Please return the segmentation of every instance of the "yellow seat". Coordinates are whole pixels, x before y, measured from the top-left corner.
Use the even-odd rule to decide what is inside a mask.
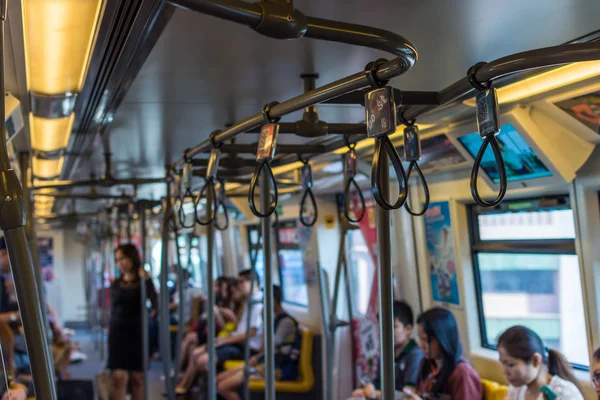
[[[170,332],[173,333],[178,332],[178,325],[170,325]]]
[[[275,389],[278,392],[293,393],[305,393],[310,391],[314,385],[314,372],[312,366],[312,357],[313,337],[311,332],[304,327],[300,327],[302,338],[299,360],[299,378],[295,381],[275,381]],[[253,380],[249,382],[249,387],[251,391],[256,392],[264,391],[265,385],[265,381]],[[225,369],[232,369],[243,366],[245,362],[238,360],[231,360],[224,363]]]
[[[481,379],[481,383],[483,388],[484,400],[504,400],[508,392],[508,386],[502,385],[494,381],[489,380],[485,379]]]

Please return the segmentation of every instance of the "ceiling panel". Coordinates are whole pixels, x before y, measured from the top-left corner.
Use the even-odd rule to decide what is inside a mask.
[[[282,101],[302,92],[304,86],[299,74],[315,71],[320,74],[317,86],[363,70],[366,63],[382,56],[391,57],[380,52],[359,47],[306,39],[281,41],[264,37],[244,26],[184,10],[177,10],[155,46],[116,114],[109,133],[116,175],[156,176],[163,173],[164,165],[179,159],[183,150],[204,140],[214,130],[258,112],[264,104],[274,100]],[[374,26],[403,35],[417,47],[420,59],[412,70],[392,82],[395,87],[407,90],[439,90],[462,78],[470,66],[479,61],[488,61],[516,52],[563,43],[597,29],[600,18],[600,2],[596,0],[508,0],[500,2],[493,0],[407,0],[403,1],[389,0],[374,2],[341,0],[309,0],[294,2],[297,8],[309,15]],[[364,120],[364,110],[358,106],[323,105],[318,108],[321,119],[330,122],[359,122]],[[286,117],[283,121],[295,121],[301,117],[301,112]],[[254,134],[242,140],[248,143],[256,139]],[[91,162],[98,162],[99,147]]]

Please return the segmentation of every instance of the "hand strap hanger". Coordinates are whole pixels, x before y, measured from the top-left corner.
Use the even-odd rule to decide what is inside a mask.
[[[279,131],[278,119],[274,119],[269,116],[269,110],[278,103],[274,102],[266,105],[263,109],[263,114],[264,118],[268,123],[262,127],[257,150],[257,155],[256,159],[259,163],[255,171],[251,180],[248,197],[249,207],[252,213],[259,218],[264,218],[273,214],[276,209],[278,201],[278,195],[277,184],[270,163],[275,155],[277,139]],[[263,211],[256,207],[255,198],[255,194],[259,179],[262,173],[266,173],[273,191],[271,194],[271,201],[267,210]]]
[[[316,200],[312,188],[313,184],[312,169],[307,159],[303,159],[299,157],[300,161],[304,164],[301,169],[301,178],[304,189],[304,193],[300,202],[299,219],[302,224],[307,227],[311,227],[315,225],[318,217],[318,210]],[[306,215],[308,207],[307,208],[306,202],[309,198],[314,212],[311,214]]]
[[[499,116],[499,108],[496,88],[491,88],[491,82],[484,83],[477,81],[476,76],[477,70],[486,63],[480,62],[471,67],[467,72],[467,76],[472,86],[479,92],[476,97],[477,123],[480,136],[484,141],[475,159],[471,175],[470,184],[472,196],[478,205],[485,207],[493,207],[501,203],[507,191],[507,180],[505,167],[501,151],[496,136],[500,133]],[[499,182],[500,186],[498,194],[495,200],[488,202],[481,197],[477,186],[477,181],[481,163],[488,146],[491,146],[499,176]]]
[[[405,204],[407,196],[407,178],[399,156],[388,136],[395,131],[397,115],[392,88],[386,86],[388,81],[382,82],[376,80],[375,71],[385,60],[380,59],[367,65],[365,71],[372,90],[366,93],[365,98],[366,121],[367,127],[367,136],[376,139],[371,172],[371,184],[373,196],[380,207],[386,210],[399,209]],[[387,201],[388,193],[383,193],[380,173],[383,164],[382,160],[384,156],[388,156],[395,173],[398,185],[398,195],[396,201],[392,204]]]
[[[346,219],[352,223],[357,223],[361,221],[366,214],[366,206],[364,196],[355,179],[356,173],[356,144],[350,144],[347,138],[345,138],[348,151],[343,155],[344,175],[346,182],[343,195],[344,199],[343,204],[343,212]],[[359,204],[357,209],[353,209],[351,203],[351,196],[354,188],[355,194],[357,192]],[[352,217],[351,213],[356,216]]]
[[[214,221],[216,217],[218,205],[218,199],[216,194],[215,185],[216,177],[220,156],[220,152],[218,149],[219,145],[213,140],[213,148],[210,154],[209,162],[207,168],[205,182],[201,189],[194,205],[196,216],[196,222],[201,225],[205,226],[208,225]],[[200,219],[198,209],[201,203],[201,200],[206,198],[206,203],[207,211],[205,219]],[[209,199],[212,203],[210,207],[208,203]],[[213,138],[215,133],[212,133],[211,138]],[[208,197],[210,194],[210,200]]]
[[[417,216],[421,216],[425,214],[430,204],[430,195],[427,183],[418,163],[421,157],[421,147],[418,127],[414,125],[414,121],[408,122],[405,121],[406,127],[404,130],[404,149],[405,161],[409,162],[409,166],[407,174],[407,186],[413,169],[417,174],[423,185],[425,200],[423,207],[420,211],[413,211],[410,207],[410,201],[407,200],[405,204],[405,208],[410,215]],[[407,188],[407,197],[410,190]]]
[[[191,186],[192,186],[192,161],[188,156],[189,149],[184,150],[184,157],[185,163],[182,169],[182,174],[180,192],[176,199],[176,203],[180,203],[180,206],[177,211],[180,225],[184,228],[193,228],[197,218],[195,210],[195,201]],[[185,214],[185,204],[192,204],[194,212],[191,223],[185,223],[187,222]],[[183,191],[183,196],[180,195]]]

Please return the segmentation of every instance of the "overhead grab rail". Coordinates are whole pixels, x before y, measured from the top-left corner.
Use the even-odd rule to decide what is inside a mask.
[[[92,186],[113,187],[113,186],[128,185],[137,186],[151,184],[158,184],[167,182],[168,177],[148,178],[121,178],[123,179],[114,178],[111,173],[111,153],[104,153],[104,167],[105,171],[104,176],[100,179],[94,179],[75,181],[55,181],[48,183],[31,187],[30,190],[55,189],[66,189],[78,187]]]
[[[425,214],[430,204],[430,194],[426,180],[418,164],[421,157],[421,146],[418,127],[412,122],[405,122],[406,126],[404,130],[404,149],[405,161],[410,163],[409,164],[406,180],[407,182],[407,197],[410,190],[408,184],[413,170],[416,172],[423,185],[425,200],[423,205],[420,211],[413,211],[410,206],[410,201],[407,199],[405,206],[406,211],[413,216],[421,216]]]
[[[178,211],[178,217],[180,225],[184,228],[193,228],[197,219],[196,210],[196,206],[194,196],[192,192],[192,165],[191,160],[187,155],[188,149],[184,153],[185,163],[182,169],[181,187],[179,185],[179,193],[176,202],[180,204]],[[191,223],[186,223],[185,207],[186,199],[190,200],[187,204],[191,203],[194,211]],[[180,195],[182,191],[184,195]]]
[[[217,214],[214,221],[216,229],[220,231],[224,231],[228,229],[229,225],[229,218],[228,211],[226,205],[226,195],[225,180],[219,180],[219,189],[217,195],[217,205],[216,210]],[[220,223],[218,218],[219,210],[222,210],[222,214],[224,219],[223,223]]]
[[[377,81],[374,71],[386,60],[379,60],[369,63],[365,69],[365,73],[373,89],[365,94],[365,107],[367,130],[367,136],[375,139],[375,147],[373,157],[371,173],[371,185],[373,196],[380,207],[386,210],[399,209],[405,204],[407,196],[407,178],[400,158],[388,135],[395,132],[397,123],[397,113],[392,89],[386,86],[388,81]],[[384,175],[381,170],[387,167],[387,163],[382,161],[384,157],[388,157],[394,170],[398,186],[398,194],[394,203],[388,202],[389,192],[383,189],[388,186],[388,182],[382,182]]]
[[[258,165],[251,181],[248,194],[248,201],[251,212],[256,216],[260,218],[267,218],[275,212],[278,202],[278,193],[277,184],[270,163],[275,155],[278,132],[279,127],[269,115],[270,106],[275,103],[269,105],[265,106],[264,113],[264,119],[272,123],[264,125],[262,129],[257,151],[256,158]],[[265,178],[262,183],[271,187],[263,190],[269,193],[269,204],[260,210],[256,207],[255,198],[255,194],[259,181],[260,176],[266,173]]]
[[[306,227],[310,227],[314,226],[318,218],[318,209],[315,197],[312,189],[313,183],[312,169],[308,160],[300,158],[300,160],[303,164],[301,171],[301,176],[304,192],[300,202],[299,217],[300,222]],[[308,207],[306,203],[309,199],[314,212],[312,214],[306,215]]]
[[[418,57],[415,47],[403,37],[391,32],[371,27],[305,16],[293,8],[292,2],[271,2],[249,3],[238,0],[222,0],[218,1],[202,0],[170,0],[172,4],[191,10],[250,26],[259,32],[270,37],[286,39],[304,37],[364,46],[385,51],[398,57],[380,64],[374,72],[376,79],[381,81],[398,76],[411,69]],[[360,72],[307,92],[286,101],[273,105],[269,111],[269,116],[274,120],[292,112],[332,99],[349,92],[370,86],[364,72]],[[260,112],[233,126],[192,148],[188,154],[191,158],[210,149],[214,142],[221,143],[228,141],[240,133],[247,132],[264,124],[264,113]],[[184,160],[178,160],[174,165],[180,168]],[[302,24],[303,19],[306,23]]]
[[[355,223],[361,222],[366,213],[366,208],[365,199],[363,194],[355,179],[356,173],[356,143],[350,144],[348,140],[346,139],[348,150],[343,156],[344,176],[346,182],[343,195],[344,199],[343,204],[343,213],[348,222]],[[357,193],[359,204],[358,209],[354,209],[351,205],[353,189],[355,193]]]
[[[215,187],[216,176],[219,162],[220,153],[218,148],[218,144],[215,144],[211,152],[206,174],[205,182],[198,195],[194,204],[195,219],[198,224],[205,226],[210,224],[215,220],[218,207],[218,200]],[[202,199],[206,200],[206,219],[201,219],[198,211],[198,207],[201,206]],[[208,206],[208,201],[212,201],[212,206]]]

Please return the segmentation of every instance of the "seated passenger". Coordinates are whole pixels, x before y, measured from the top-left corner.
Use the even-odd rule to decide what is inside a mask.
[[[2,350],[2,366],[0,366],[0,371],[4,373],[4,376],[0,377],[1,388],[0,393],[2,400],[24,400],[27,398],[28,390],[26,386],[14,380],[15,367],[14,356],[14,338],[13,333],[9,325],[4,322],[0,321],[0,347]]]
[[[402,391],[405,386],[416,386],[418,370],[423,354],[416,342],[412,339],[414,320],[412,309],[406,302],[400,301],[395,301],[393,305],[394,313],[394,333],[395,355],[395,390]],[[380,376],[377,376],[373,383],[366,384],[364,388],[355,390],[351,396],[357,398],[377,399],[381,398],[380,386],[381,388]]]
[[[296,320],[285,312],[281,305],[282,299],[282,294],[280,286],[273,286],[274,310],[275,379],[281,381],[292,381],[297,379],[298,375],[298,358],[301,342],[301,338]],[[217,377],[217,389],[220,396],[227,400],[242,400],[238,392],[244,381],[244,366],[238,368],[220,373]],[[264,380],[264,361],[263,352],[262,350],[249,359],[249,365],[252,369],[249,378],[252,380]]]
[[[546,349],[541,338],[532,330],[523,326],[514,326],[505,331],[499,338],[497,346],[504,373],[510,384],[507,400],[539,399],[545,398],[541,392],[542,387],[548,387],[563,400],[584,400],[578,387],[578,383],[571,371],[571,366],[560,352],[552,349]]]
[[[593,386],[599,400],[600,398],[600,347],[594,353],[592,358],[592,362],[590,366],[590,372]]]
[[[421,394],[434,395],[439,398],[478,400],[484,397],[479,375],[463,356],[457,323],[452,313],[445,308],[435,307],[421,314],[417,319],[419,344],[425,356],[419,368],[416,391]],[[406,387],[405,392],[411,400],[417,400],[423,398],[413,392],[414,388]]]
[[[248,342],[251,352],[257,353],[262,348],[262,340],[259,330],[262,325],[262,303],[254,304],[250,315],[248,315],[248,309],[246,305],[248,301],[259,302],[262,300],[262,293],[259,289],[259,284],[258,277],[253,270],[248,269],[240,273],[238,282],[244,299],[243,312],[235,331],[230,336],[217,338],[214,343],[216,352],[216,360],[218,369],[222,369],[224,363],[228,360],[239,360],[244,358],[244,344],[248,335]],[[205,345],[193,350],[185,373],[179,382],[176,388],[176,394],[186,394],[192,386],[195,379],[198,375],[206,374],[208,370],[209,356]],[[251,293],[251,281],[253,275],[256,283]],[[249,332],[246,331],[248,319],[250,322],[250,328]]]
[[[214,305],[215,325],[215,329],[219,337],[223,337],[228,336],[235,331],[239,318],[243,312],[243,293],[237,279],[233,278],[223,278],[220,285],[218,299],[218,303]],[[208,327],[207,314],[203,313],[198,320],[192,331],[187,333],[182,342],[181,348],[180,369],[182,372],[186,369],[190,357],[195,349],[206,344]]]

